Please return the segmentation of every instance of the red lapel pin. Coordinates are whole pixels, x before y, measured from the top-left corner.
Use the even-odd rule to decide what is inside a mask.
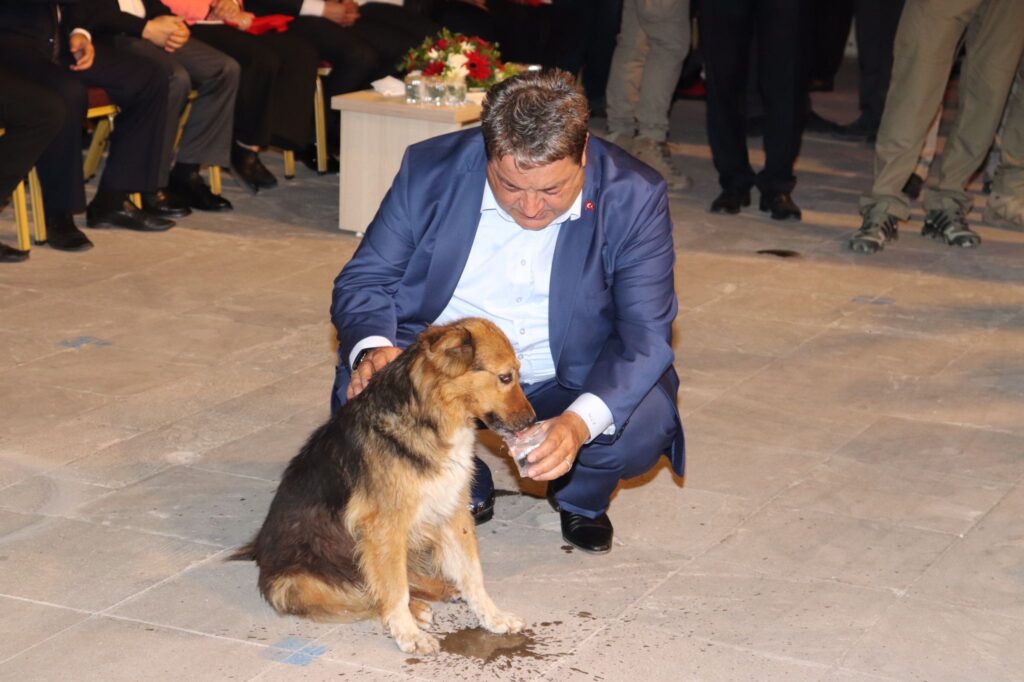
[[[593,202],[589,200],[585,202],[585,206],[586,210],[591,211],[595,210],[594,209],[594,204]]]

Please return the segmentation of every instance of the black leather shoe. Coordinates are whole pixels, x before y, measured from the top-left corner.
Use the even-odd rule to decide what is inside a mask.
[[[328,153],[327,158],[327,170],[322,173],[318,170],[316,149],[316,145],[310,145],[304,150],[296,154],[301,160],[307,168],[319,174],[337,174],[339,171],[339,162],[334,156]]]
[[[171,177],[169,185],[170,190],[188,204],[191,208],[203,211],[223,211],[232,210],[233,206],[226,198],[213,194],[201,175],[197,170],[188,175],[187,179]]]
[[[93,244],[84,233],[79,230],[70,214],[55,214],[47,212],[46,216],[47,244],[53,249],[65,251],[84,251],[92,248]]]
[[[136,207],[132,201],[125,196],[118,208],[104,210],[96,206],[95,201],[88,206],[86,212],[86,225],[92,228],[115,227],[145,232],[160,232],[168,230],[175,225],[174,221],[150,215]]]
[[[878,126],[870,124],[862,118],[859,118],[849,124],[845,125],[836,126],[832,133],[834,137],[845,140],[871,142],[877,137]]]
[[[718,213],[736,214],[740,212],[741,208],[749,206],[751,202],[750,194],[750,190],[725,189],[712,201],[709,212]]]
[[[780,192],[778,193],[762,193],[759,205],[760,210],[764,212],[770,212],[770,218],[777,220],[796,220],[798,221],[802,219],[802,213],[799,207],[794,202],[789,193]]]
[[[586,552],[601,554],[609,552],[612,546],[613,528],[606,512],[593,519],[580,514],[561,509],[555,498],[556,486],[549,483],[546,496],[549,505],[560,514],[561,527],[563,539],[570,544]]]
[[[179,198],[162,189],[151,193],[141,193],[142,210],[150,215],[162,218],[176,218],[185,217],[191,214],[190,207]]]
[[[10,263],[21,262],[27,260],[29,256],[29,251],[25,251],[0,243],[0,263]]]
[[[257,193],[260,188],[276,186],[277,181],[263,165],[259,159],[257,152],[239,146],[234,144],[231,153],[231,168],[233,176],[248,190],[253,194]],[[270,180],[273,184],[267,184]]]
[[[476,525],[485,523],[493,518],[495,502],[495,493],[492,474],[486,464],[478,458],[474,456],[474,473],[471,485],[471,498],[469,509],[474,518]]]

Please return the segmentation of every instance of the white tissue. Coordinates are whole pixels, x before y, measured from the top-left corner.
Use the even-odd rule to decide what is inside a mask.
[[[405,95],[405,86],[404,81],[398,79],[391,76],[389,76],[373,81],[371,84],[374,90],[381,95],[395,97]]]

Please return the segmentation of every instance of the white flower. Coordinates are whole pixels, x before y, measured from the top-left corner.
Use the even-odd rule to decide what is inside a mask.
[[[462,54],[466,54],[474,52],[476,48],[474,44],[467,41],[459,44],[459,49]]]
[[[447,58],[447,66],[451,69],[456,70],[462,67],[467,63],[468,59],[466,56],[460,53],[452,53]]]
[[[469,74],[468,69],[463,65],[455,67],[448,66],[445,71],[445,80],[452,82],[460,82],[465,81]]]
[[[439,59],[441,55],[436,49],[433,48],[427,52],[427,58],[431,61],[435,61]]]

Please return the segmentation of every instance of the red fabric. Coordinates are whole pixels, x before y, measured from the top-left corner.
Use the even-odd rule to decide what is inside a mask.
[[[294,17],[285,15],[267,15],[265,16],[255,17],[246,32],[255,35],[262,35],[272,31],[281,32],[285,32],[289,23],[293,21]]]
[[[112,105],[113,103],[109,97],[108,93],[103,89],[99,87],[88,87],[87,91],[88,109]]]

